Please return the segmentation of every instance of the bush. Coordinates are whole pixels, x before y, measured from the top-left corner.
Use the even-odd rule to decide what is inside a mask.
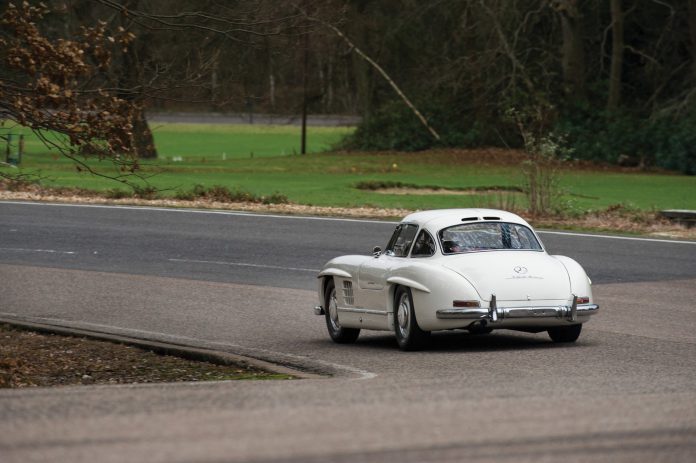
[[[104,196],[109,199],[120,199],[132,197],[134,193],[118,188],[113,188],[105,191]]]
[[[276,192],[270,195],[266,196],[262,196],[260,199],[263,204],[286,204],[290,202],[286,196]]]
[[[572,151],[575,158],[615,164],[622,160],[643,167],[657,167],[673,170],[692,175],[696,174],[696,112],[688,116],[679,117],[667,115],[649,117],[628,111],[611,113],[587,106],[566,107],[554,115],[556,121],[551,131],[552,136],[560,136],[565,139],[564,149]],[[407,106],[399,100],[384,104],[360,124],[354,133],[345,139],[341,147],[347,149],[416,151],[439,147],[454,147],[501,146],[519,148],[522,144],[517,128],[506,115],[492,112],[484,119],[478,118],[466,103],[435,97],[427,101],[415,104],[441,136],[441,141],[436,141]]]
[[[359,150],[384,150],[417,151],[439,147],[467,147],[504,145],[519,147],[520,143],[519,137],[511,124],[504,122],[478,120],[464,105],[449,101],[434,100],[416,105],[442,138],[438,142],[408,107],[400,100],[385,104],[373,114],[365,118],[352,135],[347,136],[340,148]]]
[[[142,186],[140,185],[131,185],[133,192],[133,196],[144,199],[155,199],[158,195],[158,191],[156,187],[149,185]]]
[[[665,120],[656,131],[656,145],[654,154],[656,163],[659,167],[676,170],[688,175],[696,175],[696,116],[678,121],[673,121]]]
[[[393,102],[382,107],[374,114],[365,118],[352,135],[348,136],[344,142],[344,147],[349,149],[364,150],[385,150],[418,151],[432,147],[437,142],[410,110],[401,102]]]
[[[635,160],[635,164],[645,167],[653,166],[673,170],[692,175],[696,173],[696,114],[686,117],[677,118],[670,116],[664,116],[652,118],[643,118],[633,114],[623,113],[592,112],[578,109],[563,114],[555,128],[555,133],[564,133],[575,158],[616,163],[622,158]]]
[[[277,192],[267,196],[258,196],[252,193],[238,189],[232,190],[225,186],[216,185],[208,188],[197,183],[191,190],[181,191],[177,191],[175,195],[176,199],[185,200],[193,200],[197,198],[203,198],[219,202],[247,202],[269,204],[284,204],[289,202],[287,197]]]

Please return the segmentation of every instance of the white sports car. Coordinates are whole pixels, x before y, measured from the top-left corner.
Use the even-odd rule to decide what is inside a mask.
[[[593,300],[590,280],[581,266],[569,257],[548,255],[537,235],[525,220],[509,212],[486,209],[450,209],[419,212],[405,217],[395,230],[384,251],[375,246],[372,256],[356,255],[341,256],[328,261],[318,276],[319,305],[314,309],[316,315],[324,315],[330,338],[339,343],[355,342],[361,329],[394,331],[400,348],[410,350],[422,348],[432,330],[466,329],[473,333],[487,333],[494,329],[510,329],[536,333],[546,330],[554,342],[574,342],[580,334],[583,323],[600,310]]]

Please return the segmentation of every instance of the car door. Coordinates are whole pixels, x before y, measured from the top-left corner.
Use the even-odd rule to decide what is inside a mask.
[[[394,267],[402,264],[404,259],[408,256],[411,247],[419,227],[414,224],[398,224],[384,252],[372,259],[368,260],[360,266],[358,273],[358,285],[360,289],[360,305],[365,308],[380,310],[386,310],[386,301],[387,281]]]

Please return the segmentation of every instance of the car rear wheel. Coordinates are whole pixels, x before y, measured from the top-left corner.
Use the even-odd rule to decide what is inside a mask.
[[[335,285],[332,279],[330,280],[325,291],[325,316],[327,328],[330,336],[333,341],[337,343],[351,343],[355,342],[359,335],[360,329],[342,327],[339,321]]]
[[[554,342],[559,343],[568,343],[575,342],[578,338],[581,332],[582,328],[582,324],[578,324],[574,325],[550,328],[547,331],[550,337]]]
[[[429,338],[430,332],[422,330],[418,325],[415,315],[414,306],[410,289],[406,287],[399,287],[396,292],[395,297],[395,303],[394,326],[396,337],[399,346],[402,350],[409,351],[418,350],[423,348]]]

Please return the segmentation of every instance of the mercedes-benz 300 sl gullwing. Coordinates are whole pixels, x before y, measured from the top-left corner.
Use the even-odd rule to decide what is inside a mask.
[[[600,309],[593,299],[590,280],[581,266],[571,258],[547,254],[541,241],[530,225],[519,216],[505,211],[485,209],[449,209],[418,212],[407,216],[396,227],[384,251],[375,246],[372,255],[348,255],[335,258],[326,263],[318,275],[319,304],[314,310],[316,315],[324,315],[330,337],[337,343],[354,343],[362,329],[394,331],[400,349],[409,350],[422,349],[432,331],[462,329],[475,333],[488,333],[495,329],[509,329],[534,333],[546,331],[554,342],[575,342],[583,326]]]

